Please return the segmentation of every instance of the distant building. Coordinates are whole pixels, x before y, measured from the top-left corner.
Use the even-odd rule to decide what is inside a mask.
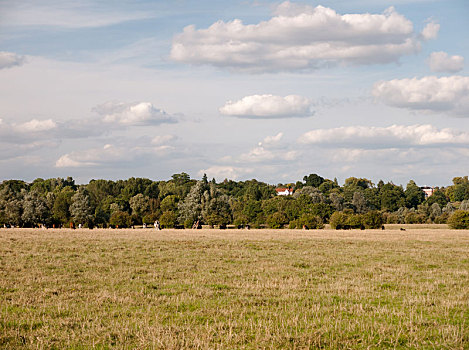
[[[431,196],[431,194],[432,196],[435,190],[434,187],[430,187],[426,186],[427,187],[421,187],[422,190],[425,194],[425,198],[427,198]]]
[[[281,195],[285,196],[292,195],[293,193],[293,188],[289,187],[291,188],[278,188],[276,189],[277,195]]]

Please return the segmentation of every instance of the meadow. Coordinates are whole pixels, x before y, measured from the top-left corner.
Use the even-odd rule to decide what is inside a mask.
[[[80,230],[0,229],[0,348],[145,349],[273,349],[286,348],[361,349],[366,348],[469,349],[469,231],[448,230],[445,226],[407,226],[404,232],[390,225],[386,230],[316,231],[288,230]]]

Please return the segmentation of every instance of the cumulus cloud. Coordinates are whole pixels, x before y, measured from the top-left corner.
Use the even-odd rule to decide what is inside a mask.
[[[432,112],[445,112],[456,115],[469,117],[469,77],[462,76],[438,77],[432,76],[428,76],[420,79],[417,78],[386,81],[382,81],[375,84],[373,88],[373,95],[386,104],[391,106]]]
[[[412,125],[408,126],[398,125],[394,125],[386,127],[352,126],[327,129],[318,129],[310,131],[300,136],[298,141],[303,144],[338,145],[353,145],[368,148],[410,147],[421,146],[456,145],[469,145],[469,133],[449,128],[439,129],[427,124],[428,125]]]
[[[242,176],[253,172],[253,168],[247,168],[231,166],[212,166],[208,168],[200,170],[198,173],[199,176],[203,176],[203,174],[207,174],[208,178],[216,178],[219,182],[225,179],[229,179],[236,180]]]
[[[380,14],[338,14],[333,9],[320,6],[315,7],[294,4],[287,1],[279,5],[273,18],[256,24],[245,25],[241,20],[237,19],[228,22],[218,21],[206,29],[197,29],[192,25],[185,27],[183,32],[174,37],[171,52],[171,58],[176,61],[194,64],[205,64],[237,70],[252,72],[285,71],[310,69],[335,64],[377,64],[395,62],[402,56],[412,54],[420,50],[422,40],[427,40],[436,36],[438,29],[438,24],[428,23],[422,34],[415,33],[412,22],[397,12],[392,7]]]
[[[9,68],[22,65],[24,62],[24,57],[10,52],[0,51],[0,69]]]
[[[115,123],[123,125],[150,125],[166,123],[175,123],[176,119],[162,110],[154,107],[151,103],[147,102],[126,103],[110,102],[109,102],[96,106],[93,110],[97,113],[102,116],[104,122],[111,123]]]
[[[440,25],[437,23],[433,22],[429,22],[424,28],[421,34],[424,40],[429,40],[434,39],[438,36],[439,28],[440,30]]]
[[[454,73],[459,71],[464,68],[464,58],[458,55],[450,56],[445,52],[439,51],[441,52],[433,52],[429,57],[428,61],[430,68],[433,72],[445,72]]]
[[[222,107],[219,110],[221,114],[243,118],[254,118],[258,119],[263,118],[267,119],[274,118],[305,117],[310,116],[313,114],[311,101],[304,97],[296,95],[289,95],[284,97],[267,94],[262,95],[253,95],[244,97],[240,100],[236,101],[229,101]]]

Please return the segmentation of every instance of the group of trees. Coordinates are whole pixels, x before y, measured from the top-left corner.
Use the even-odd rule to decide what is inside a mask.
[[[328,223],[334,228],[378,228],[384,223],[448,223],[458,228],[453,222],[457,217],[459,222],[466,220],[469,227],[469,181],[467,176],[453,178],[453,185],[443,188],[437,188],[432,196],[426,198],[422,189],[412,180],[404,187],[379,181],[376,185],[366,178],[349,177],[341,187],[336,180],[327,179],[312,173],[296,183],[277,185],[284,187],[291,187],[295,189],[293,196],[276,196],[275,186],[255,180],[239,181],[225,180],[219,184],[213,178],[210,182],[205,175],[202,180],[193,180],[187,173],[174,174],[169,181],[154,181],[143,178],[113,181],[107,180],[92,180],[87,184],[78,186],[72,178],[37,179],[30,183],[18,180],[5,180],[0,185],[0,224],[24,227],[34,227],[42,224],[56,227],[82,224],[86,227],[106,227],[110,226],[127,227],[132,225],[151,224],[158,219],[163,228],[179,226],[190,227],[196,222],[213,226],[230,224],[255,227],[321,228]]]

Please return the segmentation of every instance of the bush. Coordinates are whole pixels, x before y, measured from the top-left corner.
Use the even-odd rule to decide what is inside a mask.
[[[382,227],[384,220],[382,214],[378,211],[373,210],[375,211],[370,211],[362,216],[362,222],[365,228],[368,229],[378,229]]]
[[[288,223],[288,220],[285,214],[280,212],[277,212],[272,214],[267,217],[267,223],[269,227],[275,229],[279,229],[284,227],[284,225]]]
[[[297,220],[297,228],[303,228],[304,225],[307,229],[320,229],[324,228],[324,225],[322,220],[319,216],[305,213]]]
[[[449,227],[453,229],[469,229],[469,211],[461,210],[457,210],[449,217],[448,222]]]
[[[362,216],[358,214],[354,214],[345,212],[336,212],[331,215],[330,224],[332,229],[352,229],[363,228],[362,220]]]
[[[130,226],[131,224],[131,216],[126,212],[120,211],[116,211],[111,215],[110,220],[110,224],[117,227],[126,228]]]
[[[425,215],[416,213],[417,212],[409,212],[405,217],[405,223],[408,224],[421,224],[425,223],[427,219]]]
[[[362,216],[358,214],[353,214],[348,216],[346,226],[345,228],[348,229],[355,229],[362,228],[363,224],[362,223]]]
[[[330,224],[332,229],[338,229],[336,230],[343,229],[344,229],[347,223],[347,220],[348,218],[346,214],[342,212],[337,211],[333,213],[330,218]]]
[[[159,221],[162,228],[174,228],[177,222],[177,214],[171,211],[165,211],[161,216]]]

